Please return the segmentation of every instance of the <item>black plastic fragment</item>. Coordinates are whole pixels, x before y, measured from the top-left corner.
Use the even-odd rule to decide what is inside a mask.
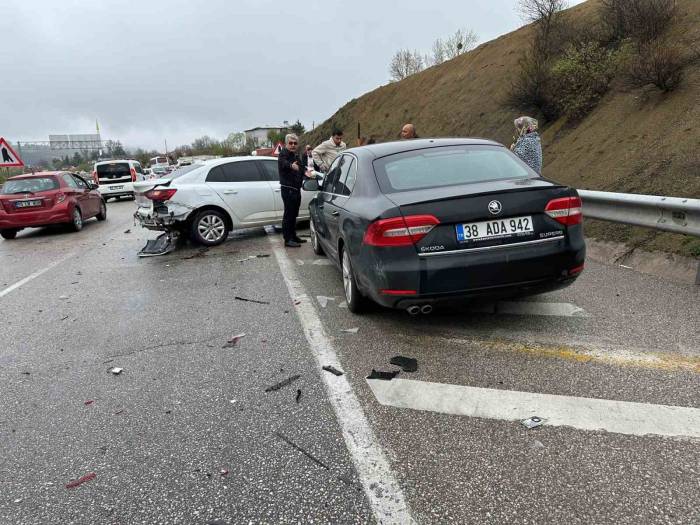
[[[237,300],[241,301],[254,303],[259,304],[269,305],[271,303],[267,301],[263,301],[252,299],[246,298],[238,296],[235,296],[234,299]]]
[[[296,403],[299,403],[302,395],[302,390],[300,389],[298,389],[297,392],[295,400],[296,400]]]
[[[369,379],[391,380],[395,377],[401,372],[397,371],[390,371],[392,372],[378,371],[373,369],[371,373],[367,378]]]
[[[335,375],[336,376],[342,376],[343,372],[340,371],[334,367],[329,365],[327,365],[322,367],[323,370],[331,373]]]
[[[395,365],[401,367],[404,372],[408,372],[410,373],[418,371],[418,366],[417,359],[400,356],[396,356],[390,359],[390,364]]]
[[[291,384],[297,380],[302,376],[298,375],[294,375],[281,382],[269,387],[265,389],[265,392],[277,391]]]

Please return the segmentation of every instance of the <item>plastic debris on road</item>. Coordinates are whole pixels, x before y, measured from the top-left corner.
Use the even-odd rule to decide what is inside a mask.
[[[297,391],[296,397],[295,399],[296,403],[299,403],[302,395],[302,391],[303,390],[299,389]]]
[[[22,498],[18,498],[14,500],[14,503],[17,504],[22,502],[23,500]]]
[[[317,300],[322,308],[326,308],[327,305],[329,301],[335,301],[335,298],[333,297],[321,296],[317,296]]]
[[[76,488],[86,482],[90,481],[96,478],[96,474],[93,472],[79,478],[71,481],[64,486],[68,489]]]
[[[402,356],[396,356],[390,359],[390,364],[395,365],[401,367],[404,372],[410,372],[408,373],[416,372],[418,368],[418,361],[414,358],[410,358]]]
[[[537,416],[533,416],[529,418],[521,421],[521,422],[526,428],[530,429],[538,427],[542,425],[543,425],[544,421],[543,419]]]
[[[267,301],[263,301],[252,299],[246,298],[238,296],[235,296],[234,299],[239,301],[248,302],[259,304],[269,305],[271,303]]]
[[[83,405],[88,406],[94,403],[94,400],[88,400],[83,403],[85,404]]]
[[[340,331],[344,333],[354,334],[358,333],[359,329],[360,328],[354,327],[356,328],[344,329]]]
[[[60,300],[65,300],[69,299],[69,297],[64,295],[62,295],[60,296],[59,297]]]
[[[368,379],[391,380],[397,376],[401,372],[397,371],[386,372],[384,371],[378,371],[373,369],[371,373],[367,378]]]
[[[229,474],[229,470],[225,469],[221,469],[220,471],[220,475],[223,477],[227,476]]]
[[[240,259],[236,262],[242,263],[253,259],[260,258],[269,258],[271,254],[259,254],[255,255],[249,256],[243,259]]]
[[[124,234],[129,234],[132,232],[130,231],[132,230],[128,229],[124,231]]]
[[[297,259],[296,262],[298,266],[303,266],[305,264],[303,260]]]
[[[232,337],[232,338],[228,340],[226,344],[221,347],[223,348],[232,348],[236,346],[239,340],[245,337],[246,335],[247,334],[243,333]]]
[[[331,373],[335,375],[336,376],[342,376],[343,372],[340,371],[334,367],[329,365],[327,365],[322,367],[323,370]]]
[[[123,368],[118,367],[114,367],[109,369],[110,370],[108,371],[114,375],[118,375],[122,373],[123,372]]]
[[[342,301],[342,302],[338,304],[338,308],[343,308],[347,309],[348,307],[347,303],[346,301]]]
[[[169,232],[159,235],[156,239],[148,240],[145,246],[136,254],[140,257],[148,257],[165,255],[175,250],[177,246],[178,234]]]
[[[277,391],[291,384],[297,380],[302,376],[299,375],[294,375],[278,383],[265,389],[266,393]]]

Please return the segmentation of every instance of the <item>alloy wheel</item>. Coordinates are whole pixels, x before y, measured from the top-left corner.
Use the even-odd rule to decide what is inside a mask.
[[[342,272],[344,289],[346,297],[346,301],[350,303],[352,299],[352,286],[353,288],[352,277],[349,256],[346,249],[345,251],[344,249],[342,259]]]
[[[200,220],[197,227],[199,233],[202,238],[210,242],[215,242],[220,240],[223,236],[226,228],[223,220],[219,217],[215,215],[205,215]]]
[[[80,211],[76,208],[73,213],[73,223],[76,230],[80,229],[82,226],[82,217]]]
[[[313,250],[317,250],[318,248],[318,241],[313,219],[311,219],[310,222],[310,238]]]

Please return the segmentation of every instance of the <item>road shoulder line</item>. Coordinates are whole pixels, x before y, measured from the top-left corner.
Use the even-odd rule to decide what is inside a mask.
[[[47,266],[22,279],[0,291],[0,298],[1,298],[24,285],[62,263],[76,254],[70,253],[53,262]]]

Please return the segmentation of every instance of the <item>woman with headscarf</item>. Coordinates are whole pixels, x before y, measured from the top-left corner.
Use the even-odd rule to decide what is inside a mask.
[[[538,121],[531,117],[524,116],[518,118],[514,121],[517,137],[515,137],[515,141],[511,146],[511,150],[522,160],[527,164],[536,172],[541,176],[542,170],[542,150],[540,137],[537,132],[538,126]]]

